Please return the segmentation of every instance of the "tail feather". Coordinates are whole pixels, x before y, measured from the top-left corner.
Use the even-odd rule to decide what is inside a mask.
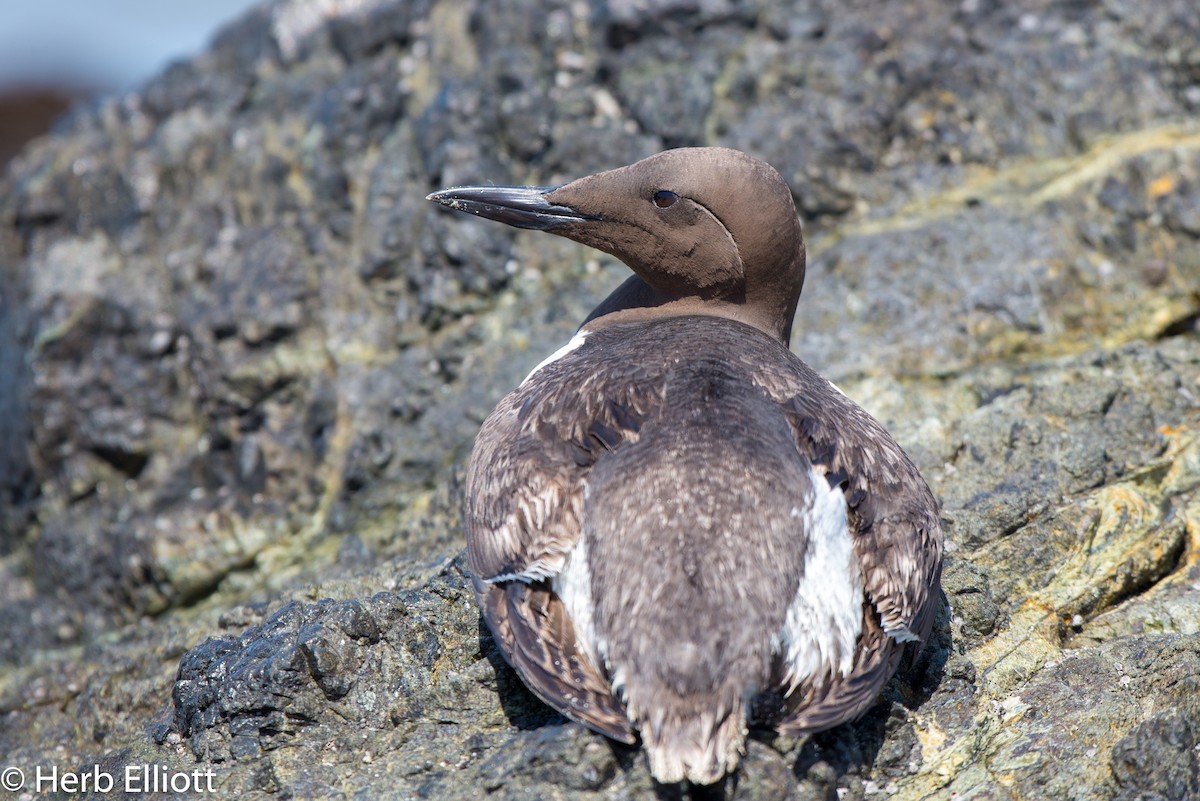
[[[638,720],[638,711],[631,706],[630,714],[639,728],[649,760],[651,775],[662,784],[676,783],[685,779],[695,784],[707,785],[717,782],[734,769],[743,753],[746,730],[746,705],[740,691],[732,687],[728,687],[714,698],[675,697],[665,704],[662,698],[644,708],[654,711],[645,719]]]

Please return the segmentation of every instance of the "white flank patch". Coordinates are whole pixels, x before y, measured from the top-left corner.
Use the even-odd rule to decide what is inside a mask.
[[[812,489],[806,507],[792,509],[792,516],[805,531],[810,544],[804,567],[804,573],[787,613],[784,629],[775,639],[788,664],[788,692],[807,679],[820,681],[836,672],[847,677],[853,666],[857,642],[862,628],[863,579],[853,551],[845,498],[840,487],[830,488],[824,476],[813,468],[810,475]]]
[[[585,331],[580,331],[570,340],[566,344],[544,359],[532,369],[525,379],[521,382],[521,386],[528,382],[538,371],[578,349],[583,345],[589,332]]]
[[[578,542],[568,554],[561,570],[550,578],[550,588],[562,602],[573,625],[577,643],[590,664],[599,671],[604,664],[597,656],[607,649],[597,640],[593,618],[594,607],[591,591],[591,577],[585,536],[581,536]]]

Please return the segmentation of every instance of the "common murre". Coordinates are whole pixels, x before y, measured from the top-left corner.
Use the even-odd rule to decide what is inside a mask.
[[[789,189],[774,168],[741,152],[720,148],[677,149],[557,187],[461,187],[435,192],[428,199],[458,210],[571,238],[617,256],[635,272],[587,317],[572,341],[538,365],[493,411],[480,430],[468,470],[465,513],[469,567],[483,615],[504,655],[535,694],[568,717],[622,742],[644,741],[653,775],[659,782],[713,783],[737,766],[755,698],[781,698],[759,723],[792,735],[827,729],[865,712],[897,666],[905,644],[926,641],[940,600],[942,538],[935,500],[910,460],[877,422],[787,349],[804,277],[804,241]]]

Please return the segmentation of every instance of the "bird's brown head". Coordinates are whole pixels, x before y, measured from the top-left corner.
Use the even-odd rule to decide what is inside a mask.
[[[598,309],[602,314],[634,306],[673,304],[687,311],[709,312],[740,319],[787,343],[804,278],[805,258],[803,239],[790,191],[780,175],[765,162],[727,148],[684,148],[660,153],[628,166],[591,175],[557,187],[460,187],[431,194],[429,200],[516,226],[544,230],[601,249],[626,263],[640,280],[632,279]]]

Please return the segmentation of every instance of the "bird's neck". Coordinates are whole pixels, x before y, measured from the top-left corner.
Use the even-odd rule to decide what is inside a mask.
[[[672,317],[699,315],[719,317],[734,320],[751,326],[787,346],[790,338],[791,320],[781,321],[776,314],[772,314],[756,305],[722,299],[703,299],[698,297],[668,298],[657,292],[638,276],[631,276],[594,309],[581,325],[581,329],[596,330],[617,323],[657,320]]]

